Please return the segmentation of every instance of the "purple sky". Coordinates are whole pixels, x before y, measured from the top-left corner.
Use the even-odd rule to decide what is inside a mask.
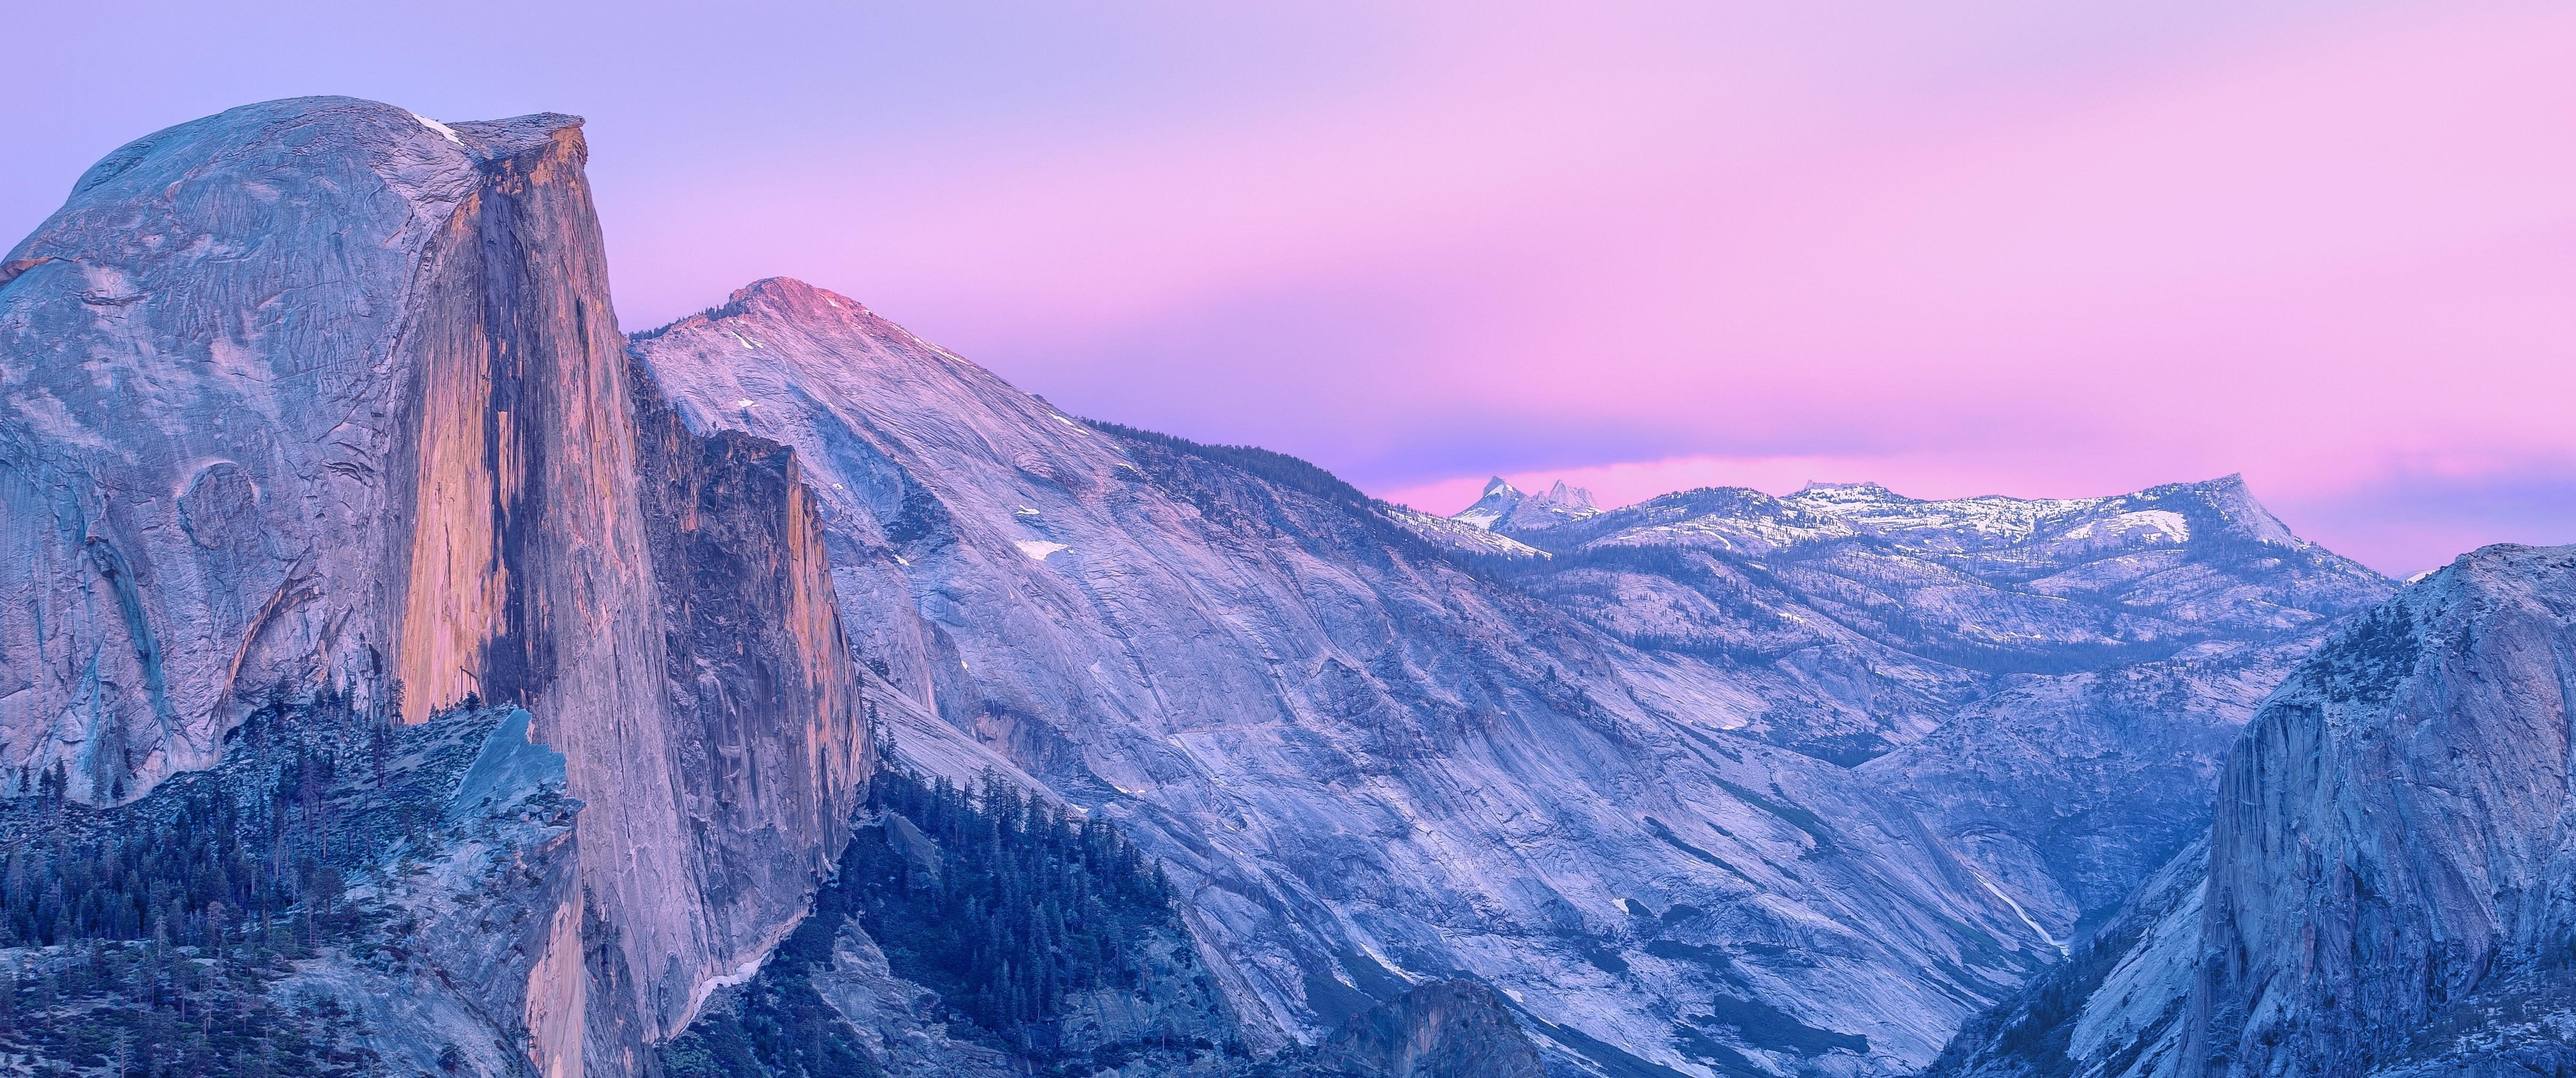
[[[1684,486],[1873,479],[1914,495],[2090,495],[2237,472],[2300,532],[2400,575],[2487,541],[2576,542],[2576,6],[2555,3],[2030,3],[1568,4],[780,4],[717,6],[469,2],[432,5],[124,5],[111,23],[71,3],[12,9],[12,86],[0,105],[0,226],[11,243],[53,209],[83,167],[127,138],[238,103],[314,92],[367,95],[448,120],[554,110],[586,114],[623,322],[638,329],[714,303],[750,278],[789,273],[844,292],[1077,413],[1306,455],[1376,493],[1451,512],[1492,472],[1535,486],[1563,476],[1621,502]]]

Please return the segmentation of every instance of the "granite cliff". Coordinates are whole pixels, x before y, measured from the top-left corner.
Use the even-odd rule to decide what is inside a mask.
[[[386,721],[416,721],[461,701],[504,701],[527,708],[536,740],[561,753],[578,813],[579,882],[552,916],[525,995],[533,1066],[549,1074],[637,1072],[648,1045],[684,1025],[716,980],[757,961],[792,924],[843,842],[869,753],[817,526],[787,451],[748,440],[690,436],[628,367],[587,187],[578,119],[552,115],[449,126],[369,101],[311,97],[249,106],[159,132],[119,148],[79,180],[67,205],[9,253],[0,276],[0,662],[0,773],[18,794],[58,771],[70,798],[102,806],[143,798],[174,775],[217,763],[226,737],[272,685],[319,687]]]
[[[211,781],[249,831],[311,855],[224,899],[51,907],[19,869],[0,880],[16,971],[137,985],[174,967],[179,1000],[222,1000],[329,1064],[493,1074],[1890,1075],[2391,1072],[2512,1057],[2555,1066],[2564,1023],[2557,817],[2565,783],[2566,554],[2484,551],[2379,607],[2391,585],[2286,530],[2237,480],[2180,484],[2110,498],[1913,500],[1865,483],[1787,496],[1713,489],[1603,511],[1584,490],[1492,486],[1453,518],[1375,501],[1303,460],[1073,417],[841,296],[786,278],[755,282],[725,304],[631,339],[618,330],[575,119],[448,123],[339,98],[266,103],[185,124],[117,149],[0,265],[0,846],[62,879],[90,879],[59,820],[195,821]],[[194,996],[212,970],[288,988],[302,1009],[262,1010],[245,995]],[[47,1030],[30,1051],[95,1051]]]
[[[2266,699],[2228,758],[2207,843],[2178,858],[2105,929],[2089,961],[2068,964],[1962,1034],[1935,1070],[1956,1074],[2245,1075],[2549,1074],[2576,1065],[2576,1006],[2565,977],[2576,912],[2568,903],[2571,703],[2576,692],[2576,549],[2493,546],[2462,557],[2336,633]]]

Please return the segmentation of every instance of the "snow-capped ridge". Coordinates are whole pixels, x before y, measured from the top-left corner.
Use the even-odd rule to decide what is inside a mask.
[[[1533,496],[1520,490],[1501,476],[1491,477],[1476,502],[1447,519],[1482,530],[1510,533],[1526,533],[1549,529],[1599,514],[1592,492],[1557,480],[1547,492]]]

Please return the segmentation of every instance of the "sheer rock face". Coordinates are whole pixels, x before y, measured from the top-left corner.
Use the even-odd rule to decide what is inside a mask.
[[[2576,786],[2571,786],[2571,722],[2576,722],[2576,548],[2487,547],[2432,575],[2327,644],[2261,709],[2227,768],[2212,833],[2201,962],[2186,1041],[2203,1052],[2206,1073],[2257,1075],[2360,1071],[2452,1049],[2451,1037],[2481,1032],[2459,1016],[2533,1009],[2512,1019],[2573,1018],[2564,982],[2576,926]],[[2576,1052],[2559,1043],[2550,1061],[2560,1068],[2576,1063]]]
[[[2569,942],[2576,934],[2576,856],[2570,730],[2576,698],[2576,549],[2493,546],[2464,557],[2339,631],[2266,699],[2226,762],[2205,857],[2186,852],[2103,929],[2097,961],[2060,967],[1997,1015],[1975,1022],[1946,1053],[1944,1072],[1995,1076],[2061,1073],[2113,1076],[2541,1074],[2576,1066],[2576,991],[2568,978]]]
[[[867,751],[818,533],[790,454],[748,439],[702,443],[630,383],[586,183],[578,120],[556,115],[444,126],[374,102],[316,97],[249,106],[148,136],[109,155],[0,273],[0,697],[0,788],[22,791],[33,774],[62,766],[76,795],[101,802],[135,797],[172,772],[209,764],[252,693],[279,681],[338,683],[370,707],[411,719],[470,694],[525,704],[540,740],[563,753],[579,815],[581,907],[564,914],[530,993],[554,1002],[537,1046],[549,1073],[579,1072],[585,1052],[603,1073],[633,1073],[643,1044],[684,1023],[711,979],[753,961],[787,925],[840,845]]]
[[[814,477],[846,625],[908,707],[939,715],[1074,803],[1111,818],[1172,868],[1228,994],[1270,1044],[1315,1040],[1419,980],[1467,972],[1513,994],[1551,1047],[1616,1067],[1640,1064],[1894,1074],[1926,1063],[1961,1019],[2058,957],[2054,947],[1915,813],[1869,776],[1728,730],[1725,718],[1765,691],[1793,698],[1794,683],[1722,663],[1670,663],[1606,636],[1561,608],[1476,578],[1330,476],[1272,455],[1187,447],[1076,420],[839,296],[790,280],[747,287],[724,306],[636,338],[637,359],[702,435],[734,430],[793,446]]]

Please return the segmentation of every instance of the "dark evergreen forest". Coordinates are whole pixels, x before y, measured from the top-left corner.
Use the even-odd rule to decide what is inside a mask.
[[[819,996],[812,977],[832,963],[836,937],[852,924],[879,943],[894,974],[936,992],[948,1013],[950,1033],[1084,1075],[1123,1061],[1145,1046],[1119,1045],[1070,1055],[1056,1042],[1049,1024],[1076,994],[1097,989],[1138,990],[1151,978],[1181,971],[1158,969],[1146,942],[1155,933],[1183,936],[1170,884],[1158,867],[1105,822],[1074,817],[989,776],[971,790],[885,766],[872,784],[868,806],[874,822],[858,831],[842,858],[840,876],[818,896],[815,910],[754,980],[714,1007],[662,1052],[671,1078],[859,1078],[876,1074],[854,1031]]]
[[[0,1051],[30,1058],[37,1074],[73,1073],[65,1067],[139,1078],[188,1075],[360,1076],[386,1073],[372,1053],[347,1042],[351,1019],[341,1003],[322,994],[271,991],[298,960],[327,945],[366,949],[385,913],[346,899],[348,873],[426,844],[445,797],[500,713],[468,708],[419,726],[393,727],[334,693],[300,698],[281,691],[228,734],[224,761],[215,769],[176,776],[135,803],[103,809],[69,801],[62,769],[17,778],[37,795],[0,802],[0,946],[24,949],[16,966],[0,974]]]

